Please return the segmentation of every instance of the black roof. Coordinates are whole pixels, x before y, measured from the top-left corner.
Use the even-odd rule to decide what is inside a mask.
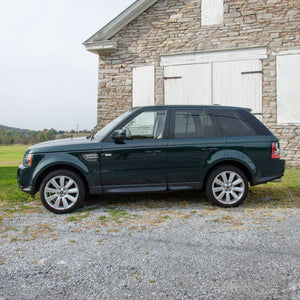
[[[146,109],[146,110],[155,108],[156,109],[228,109],[233,110],[240,109],[250,111],[252,110],[250,108],[240,107],[230,106],[212,105],[155,105],[153,106],[143,106],[132,108],[135,109]]]

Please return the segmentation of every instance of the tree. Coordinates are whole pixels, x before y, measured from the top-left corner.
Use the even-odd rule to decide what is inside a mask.
[[[41,132],[38,134],[38,138],[40,142],[46,141],[46,138],[43,132]]]
[[[55,129],[51,128],[48,132],[47,130],[46,136],[47,140],[51,140],[55,139],[55,137],[57,133],[57,131]]]

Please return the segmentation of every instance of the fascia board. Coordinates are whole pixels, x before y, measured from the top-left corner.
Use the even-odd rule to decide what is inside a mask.
[[[83,43],[84,45],[99,41],[107,40],[111,38],[111,37],[136,18],[155,3],[159,0],[137,0],[130,6],[121,13],[87,40]]]
[[[117,48],[117,44],[116,42],[108,41],[100,41],[102,42],[97,42],[88,44],[88,43],[85,44],[86,50],[92,52],[96,54],[103,53],[109,53],[114,52]]]

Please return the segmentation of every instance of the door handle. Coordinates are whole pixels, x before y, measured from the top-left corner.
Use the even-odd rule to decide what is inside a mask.
[[[150,156],[155,156],[156,154],[161,153],[161,150],[147,150],[144,152]]]
[[[219,149],[216,147],[204,147],[200,149],[203,151],[215,151]]]

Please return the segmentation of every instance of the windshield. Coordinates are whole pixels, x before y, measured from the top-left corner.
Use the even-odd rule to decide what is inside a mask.
[[[118,117],[108,124],[103,128],[95,134],[94,138],[98,141],[100,141],[108,134],[112,131],[115,126],[117,126],[118,123],[123,122],[121,121],[127,118],[127,116],[134,110],[129,110],[127,111]]]

